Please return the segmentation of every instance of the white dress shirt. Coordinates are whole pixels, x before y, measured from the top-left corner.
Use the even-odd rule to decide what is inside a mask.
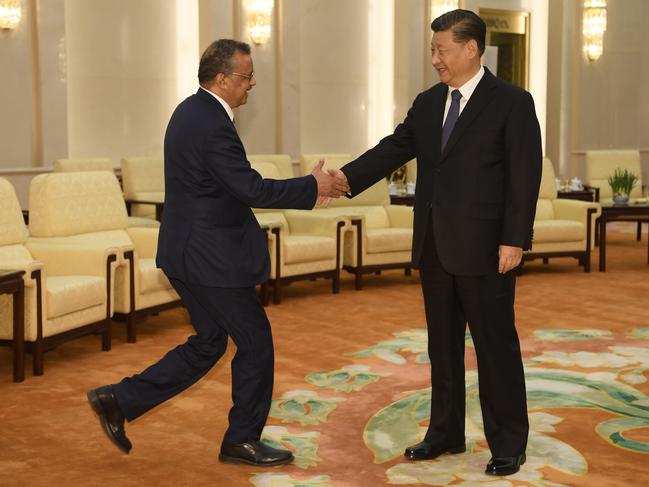
[[[234,116],[232,108],[230,107],[226,101],[214,93],[206,89],[201,86],[200,88],[207,92],[217,99],[219,101],[226,111],[231,121],[234,121]]]
[[[458,88],[449,86],[442,125],[444,124],[449,111],[452,100],[451,94],[455,89],[459,90],[462,96],[460,100],[459,114],[461,114],[468,101],[472,95],[483,76],[485,71],[482,65],[474,77],[467,81],[465,84]]]

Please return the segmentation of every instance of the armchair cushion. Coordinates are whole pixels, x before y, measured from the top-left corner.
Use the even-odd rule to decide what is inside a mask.
[[[367,233],[367,253],[377,253],[401,251],[411,251],[412,239],[413,234],[412,229],[404,228],[380,228],[376,229],[368,228]]]
[[[309,262],[330,259],[336,255],[336,242],[334,238],[308,235],[282,235],[284,251],[284,263],[288,265],[304,262]]]
[[[276,179],[288,179],[294,177],[293,165],[292,163],[291,156],[287,154],[256,154],[252,155],[248,155],[248,159],[252,164],[253,168],[262,174],[262,177]],[[259,163],[268,163],[272,164],[276,167],[278,174],[277,176],[267,176],[257,169],[256,166]]]
[[[66,236],[127,227],[127,213],[121,190],[114,174],[103,171],[98,172],[62,173],[40,174],[31,181],[29,201],[30,213],[30,233],[36,237]]]
[[[54,172],[76,172],[99,171],[105,171],[114,172],[113,164],[111,158],[89,158],[83,159],[58,159],[54,161],[53,166]]]
[[[169,289],[171,286],[167,278],[161,270],[156,267],[155,258],[139,258],[140,284],[140,293],[147,293],[153,291]]]
[[[14,189],[10,182],[4,178],[0,178],[0,246],[23,243],[27,237],[28,232],[23,220],[20,206]]]
[[[106,303],[106,280],[99,277],[91,276],[81,276],[72,275],[68,276],[49,276],[46,281],[47,289],[47,318],[50,319],[98,305]]]
[[[137,195],[159,193],[164,194],[165,189],[164,182],[164,163],[162,158],[142,157],[130,157],[121,160],[122,177],[125,199],[136,199]]]
[[[586,238],[586,232],[585,225],[580,222],[569,220],[541,220],[534,223],[534,243],[564,242],[577,241],[584,241]]]

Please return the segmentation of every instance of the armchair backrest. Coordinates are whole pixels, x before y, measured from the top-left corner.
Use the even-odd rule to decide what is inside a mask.
[[[28,232],[22,215],[22,211],[14,188],[10,182],[4,178],[0,178],[0,246],[23,244],[27,240]]]
[[[586,152],[586,182],[588,185],[600,188],[600,199],[608,198],[612,198],[612,191],[608,182],[608,177],[614,173],[617,168],[626,169],[634,173],[639,177],[639,181],[630,194],[631,197],[642,197],[642,173],[640,157],[640,152],[637,150],[592,150]]]
[[[290,155],[286,154],[256,154],[252,155],[247,155],[248,159],[253,165],[257,163],[271,163],[275,165],[278,171],[278,177],[273,175],[272,179],[288,179],[294,177],[293,164]],[[267,178],[272,176],[263,176]]]
[[[58,159],[54,161],[53,166],[54,172],[75,172],[98,171],[105,171],[114,172],[112,160],[108,158],[76,158],[74,159]]]
[[[38,175],[31,182],[29,199],[30,217],[30,234],[35,237],[44,237],[67,236],[111,230],[124,230],[128,222],[125,204],[119,184],[115,175],[104,171],[89,172],[55,173]]]
[[[541,182],[537,204],[535,220],[546,220],[554,218],[554,211],[552,201],[557,198],[557,194],[554,168],[550,159],[544,156],[543,161]]]
[[[164,162],[162,158],[148,157],[129,157],[121,160],[122,182],[125,199],[136,199],[144,193],[164,193],[165,189],[164,180]]]

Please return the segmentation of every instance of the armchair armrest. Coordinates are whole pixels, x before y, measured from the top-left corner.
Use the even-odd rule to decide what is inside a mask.
[[[139,257],[142,258],[155,258],[157,252],[157,248],[159,229],[150,227],[128,227],[126,230],[133,243]]]
[[[343,227],[347,221],[344,216],[336,215],[330,215],[319,213],[313,213],[308,211],[288,210],[284,214],[289,224],[291,234],[314,235],[332,237],[336,237],[337,229]]]
[[[389,218],[390,222],[392,228],[413,228],[413,224],[414,216],[412,207],[401,205],[386,205],[384,207]]]
[[[25,287],[32,287],[35,285],[35,281],[32,277],[32,273],[36,271],[42,271],[44,268],[44,262],[37,260],[9,259],[0,259],[0,269],[7,270],[22,270],[26,272],[23,275],[23,279]]]
[[[590,207],[595,210],[595,214],[593,216],[593,220],[599,217],[601,213],[601,207],[599,203],[565,199],[554,199],[553,204],[555,214],[558,219],[578,221],[585,222],[587,217],[587,211]]]
[[[107,277],[107,264],[116,265],[119,248],[89,243],[68,243],[33,241],[29,238],[25,244],[33,256],[45,263],[48,275],[54,276],[77,275],[90,275],[102,277]]]

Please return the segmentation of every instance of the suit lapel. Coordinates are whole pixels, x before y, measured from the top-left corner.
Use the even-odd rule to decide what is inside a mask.
[[[490,94],[491,90],[496,87],[495,78],[486,67],[485,72],[459,117],[441,156],[440,163],[446,158],[448,154],[470,124],[482,110],[494,97]],[[441,123],[440,121],[439,132],[441,138]]]

